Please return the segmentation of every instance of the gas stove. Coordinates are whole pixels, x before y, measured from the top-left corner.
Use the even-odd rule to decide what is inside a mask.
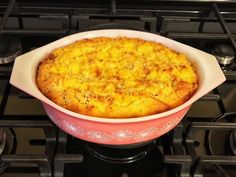
[[[19,176],[24,177],[73,177],[77,176],[86,177],[112,177],[199,177],[203,176],[210,177],[236,177],[236,100],[236,64],[235,60],[236,44],[236,1],[224,1],[164,0],[158,1],[121,1],[109,0],[101,2],[91,1],[65,1],[59,0],[55,1],[35,0],[22,1],[18,0],[0,1],[0,146],[0,176],[5,177]],[[75,33],[95,29],[132,29],[154,33],[173,39],[215,55],[226,77],[227,81],[192,105],[190,111],[176,128],[157,139],[148,142],[123,146],[112,146],[90,143],[71,136],[56,127],[46,115],[39,101],[11,86],[9,80],[14,60],[16,56],[51,42],[64,36]]]

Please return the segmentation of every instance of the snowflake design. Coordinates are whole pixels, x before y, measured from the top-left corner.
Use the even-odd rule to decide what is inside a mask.
[[[89,138],[90,136],[90,138],[95,140],[101,143],[103,143],[107,142],[111,140],[111,137],[105,133],[97,131],[88,131],[87,134]]]
[[[85,131],[81,128],[76,125],[72,122],[70,122],[65,120],[61,121],[63,122],[64,127],[69,134],[76,135],[84,135]]]
[[[166,123],[161,129],[161,130],[165,131],[169,131],[172,127],[176,125],[178,121],[178,119],[172,119],[172,120]]]
[[[157,127],[151,127],[147,128],[137,133],[136,134],[135,139],[139,140],[143,140],[149,138],[147,137],[152,137],[153,135],[157,133],[158,129]]]
[[[134,132],[127,130],[120,130],[115,132],[112,134],[112,136],[113,138],[120,141],[127,140],[133,137]]]
[[[173,126],[174,122],[172,121],[170,122],[168,122],[165,127],[166,130],[168,130]]]
[[[56,119],[55,120],[57,119],[55,115],[51,112],[47,112],[48,116],[52,119]]]
[[[53,115],[55,114],[51,112],[47,112],[48,115],[52,120],[58,127],[62,127],[62,123],[57,116]]]

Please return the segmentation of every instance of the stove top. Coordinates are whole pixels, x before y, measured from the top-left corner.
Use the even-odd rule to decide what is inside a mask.
[[[4,177],[20,176],[25,177],[72,177],[76,176],[87,177],[176,177],[198,177],[202,176],[211,177],[236,177],[236,109],[235,105],[236,91],[236,65],[235,61],[236,43],[236,1],[196,1],[186,0],[136,1],[138,2],[108,0],[103,2],[89,1],[43,1],[30,0],[26,1],[6,0],[0,2],[0,133],[0,174]],[[152,141],[134,145],[122,146],[106,146],[83,141],[69,135],[56,127],[50,120],[37,100],[11,86],[9,82],[13,61],[16,56],[46,44],[67,35],[83,31],[108,28],[133,29],[159,34],[186,44],[215,55],[225,74],[227,81],[192,105],[191,109],[176,128],[159,138]]]

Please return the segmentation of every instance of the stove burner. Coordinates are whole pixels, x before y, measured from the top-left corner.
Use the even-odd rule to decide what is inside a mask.
[[[205,139],[205,146],[208,154],[213,155],[232,155],[232,152],[229,150],[234,146],[230,147],[230,141],[232,145],[233,145],[236,139],[235,138],[236,133],[228,130],[222,131],[216,131],[210,130],[206,132]],[[211,121],[213,122],[235,122],[236,113],[226,113],[228,114],[223,114],[216,117]],[[217,141],[214,141],[214,139],[217,139]],[[222,143],[219,143],[220,142]]]
[[[12,36],[4,35],[0,35],[0,64],[4,64],[9,63],[14,61],[17,56],[21,54],[22,48],[21,49],[21,44],[20,40]]]
[[[214,46],[213,53],[217,59],[219,63],[220,64],[224,66],[232,64],[235,57],[235,52],[234,52],[232,47],[226,44],[218,44]]]
[[[116,177],[146,177],[155,176],[163,172],[164,167],[163,160],[163,155],[158,147],[158,143],[155,141],[137,145],[133,147],[129,146],[126,149],[125,146],[111,146],[101,145],[90,143],[86,143],[85,150],[86,151],[85,155],[84,164],[86,167],[86,175],[92,177],[111,177],[109,176]]]
[[[102,145],[102,146],[110,148],[119,149],[132,149],[145,146],[146,145],[153,143],[155,143],[155,141],[153,140],[149,140],[151,141],[142,142],[133,144],[121,145]]]
[[[0,128],[0,155],[3,153],[4,149],[6,146],[6,136],[5,132],[3,128]]]
[[[151,141],[153,142],[138,143],[140,144],[130,145],[120,146],[100,145],[87,145],[88,152],[95,157],[106,162],[110,163],[119,164],[123,164],[135,162],[140,160],[146,157],[151,151],[154,147],[156,143],[155,141]]]
[[[227,130],[223,131],[218,131],[208,130],[210,131],[206,131],[205,138],[205,146],[207,154],[212,155],[224,155],[229,155],[236,154],[236,131],[231,131]],[[226,113],[216,117],[211,121],[213,122],[235,122],[236,113]],[[227,170],[225,169],[223,165],[214,165],[215,171],[219,174],[223,175],[224,176],[228,176],[227,174]],[[216,141],[213,140],[218,140]]]
[[[232,131],[230,135],[229,141],[230,147],[231,150],[234,155],[236,155],[236,131]]]
[[[6,128],[0,128],[0,134],[1,138],[0,142],[1,140],[0,149],[0,156],[4,154],[11,154],[15,152],[16,146],[16,141],[14,133],[12,129]],[[0,174],[4,172],[4,170],[8,167],[8,163],[4,163],[0,161]]]

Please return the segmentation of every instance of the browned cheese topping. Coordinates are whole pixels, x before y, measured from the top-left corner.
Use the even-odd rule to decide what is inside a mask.
[[[158,113],[172,109],[186,102],[195,92],[198,86],[198,78],[195,69],[185,55],[174,51],[158,43],[134,38],[124,38],[126,37],[114,38],[98,37],[98,38],[79,40],[67,46],[59,48],[53,51],[39,64],[37,76],[37,84],[41,92],[55,103],[69,110],[82,114],[99,117],[114,118],[127,118],[144,116]]]

